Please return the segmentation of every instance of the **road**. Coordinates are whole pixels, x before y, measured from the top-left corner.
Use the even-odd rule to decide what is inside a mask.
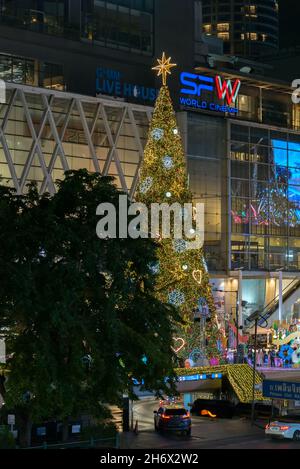
[[[202,417],[193,417],[192,437],[188,437],[175,434],[158,434],[154,431],[153,418],[153,410],[158,410],[159,402],[150,398],[136,403],[134,407],[134,421],[138,420],[138,427],[139,431],[137,435],[132,434],[128,435],[127,446],[131,449],[150,449],[154,448],[159,449],[216,449],[300,449],[300,443],[287,440],[271,440],[265,436],[263,426],[256,426],[252,427],[249,421],[245,419],[235,418],[231,420],[225,419],[209,419]]]

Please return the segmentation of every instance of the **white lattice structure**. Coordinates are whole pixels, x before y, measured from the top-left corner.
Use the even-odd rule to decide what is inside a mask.
[[[150,120],[152,113],[152,108],[110,99],[96,98],[14,84],[7,84],[7,104],[0,104],[0,175],[3,183],[14,186],[19,195],[26,190],[26,184],[36,180],[41,194],[45,192],[55,193],[55,180],[63,178],[64,172],[71,169],[85,168],[92,172],[96,171],[104,175],[115,176],[117,185],[132,196],[135,192]]]

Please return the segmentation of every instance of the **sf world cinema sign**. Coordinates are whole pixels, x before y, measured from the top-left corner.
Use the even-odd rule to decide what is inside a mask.
[[[180,76],[181,87],[180,94],[180,104],[183,106],[195,109],[209,110],[223,113],[238,114],[238,109],[235,105],[241,85],[241,81],[237,79],[234,81],[224,79],[218,75],[213,78],[208,76],[185,72],[182,72]],[[225,102],[221,105],[214,102],[214,97]],[[211,99],[204,99],[203,94],[211,96]]]

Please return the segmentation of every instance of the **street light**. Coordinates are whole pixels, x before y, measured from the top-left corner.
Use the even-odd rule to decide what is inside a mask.
[[[255,312],[250,315],[247,319],[248,323],[254,321],[255,326],[254,343],[254,354],[253,369],[252,390],[252,398],[251,419],[251,425],[254,425],[255,417],[255,384],[256,366],[256,362],[257,340],[257,334],[258,324],[259,320],[264,320],[265,322],[265,319],[261,314],[259,310],[256,310]]]

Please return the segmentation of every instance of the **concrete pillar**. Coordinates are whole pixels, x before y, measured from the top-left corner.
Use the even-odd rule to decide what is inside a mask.
[[[283,311],[283,274],[282,270],[278,272],[279,282],[279,309],[278,307],[279,313],[279,321],[282,321]]]
[[[243,318],[242,299],[242,290],[243,274],[242,270],[238,270],[239,274],[238,293],[238,319],[239,319],[238,323],[239,329],[242,325],[243,327]],[[243,332],[242,329],[240,329],[239,332],[242,336]]]
[[[191,409],[191,406],[187,405],[189,404],[193,404],[193,398],[191,393],[184,393],[183,398],[184,408],[188,411],[192,410]]]

